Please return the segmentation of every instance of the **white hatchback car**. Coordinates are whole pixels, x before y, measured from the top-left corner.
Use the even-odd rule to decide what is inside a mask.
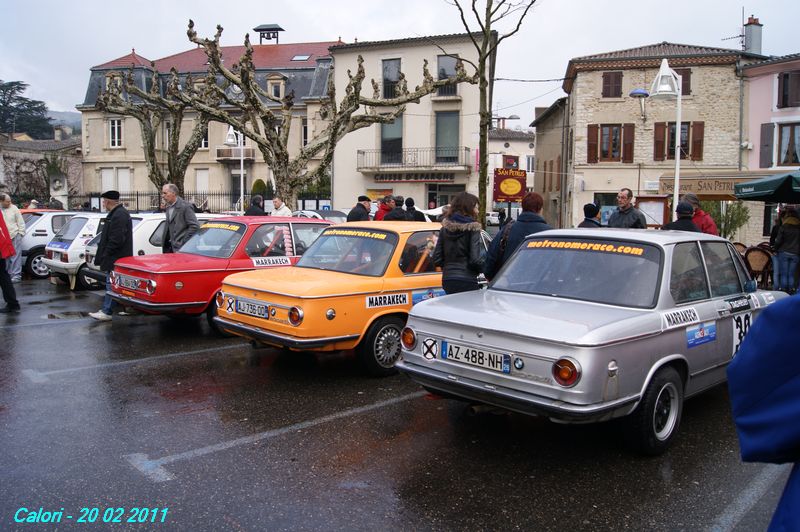
[[[77,212],[36,210],[24,212],[23,217],[26,224],[26,231],[21,241],[20,245],[25,271],[33,278],[43,279],[50,275],[49,268],[41,262],[45,256],[45,247],[53,239],[56,234]]]
[[[161,254],[165,227],[165,213],[131,213],[133,244],[133,252],[135,256]],[[99,233],[86,245],[85,258],[87,268],[82,270],[80,282],[87,283],[96,282],[105,283],[106,275],[94,262],[101,235]],[[196,216],[200,224],[211,219],[224,216],[220,214],[198,213]]]
[[[78,274],[86,267],[85,258],[85,248],[87,243],[99,233],[105,220],[106,213],[78,213],[71,218],[56,234],[45,248],[46,256],[42,260],[42,264],[50,269],[51,273],[56,275],[68,283],[73,291],[76,287],[85,288],[96,288],[100,286],[95,283],[88,284],[84,282],[84,276]]]

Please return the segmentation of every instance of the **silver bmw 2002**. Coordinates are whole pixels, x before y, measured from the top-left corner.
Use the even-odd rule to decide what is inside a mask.
[[[596,422],[629,415],[626,433],[636,448],[645,455],[663,453],[677,433],[684,399],[726,381],[725,369],[761,309],[787,294],[757,290],[736,250],[727,240],[699,233],[608,229],[568,229],[540,232],[527,238],[485,290],[451,295],[414,306],[402,335],[402,359],[396,366],[431,392],[530,414],[543,415],[560,422]]]

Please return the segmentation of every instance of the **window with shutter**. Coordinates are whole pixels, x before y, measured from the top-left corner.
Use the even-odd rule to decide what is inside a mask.
[[[654,153],[653,157],[654,161],[661,161],[665,160],[666,132],[667,124],[664,122],[656,122],[654,125]]]
[[[800,164],[800,123],[778,124],[779,129],[778,160],[780,166],[792,166]]]
[[[596,124],[589,124],[587,130],[587,163],[598,163],[598,144],[599,126]]]
[[[605,124],[600,126],[600,134],[599,159],[602,161],[618,161],[621,159],[622,133],[622,128],[620,124]]]
[[[677,74],[681,76],[682,82],[681,94],[684,96],[691,95],[691,69],[687,68],[681,68],[677,69],[674,69]]]
[[[703,156],[704,122],[692,122],[691,127],[691,148],[690,159],[697,161],[702,160]]]
[[[778,108],[793,107],[800,107],[800,71],[792,71],[779,74],[778,103]]]
[[[629,124],[623,124],[622,129],[622,137],[623,141],[622,158],[622,163],[633,163],[634,155],[634,124],[627,123]]]
[[[602,90],[602,97],[607,98],[618,98],[622,96],[622,71],[616,72],[604,72],[602,79],[603,83]]]
[[[760,153],[759,168],[769,168],[773,166],[773,159],[774,127],[775,127],[773,123],[761,123],[760,138]]]
[[[690,122],[682,122],[680,129],[680,144],[679,149],[680,159],[686,159],[689,153],[690,146],[689,142]],[[668,123],[668,142],[666,156],[669,159],[675,159],[675,149],[676,127],[675,123]]]

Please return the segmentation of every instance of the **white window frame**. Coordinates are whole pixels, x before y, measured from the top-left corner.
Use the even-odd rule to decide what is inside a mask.
[[[109,119],[109,148],[115,149],[124,148],[123,139],[123,121],[120,117],[113,119]]]

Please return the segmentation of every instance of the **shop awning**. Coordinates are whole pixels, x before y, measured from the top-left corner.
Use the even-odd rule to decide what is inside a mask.
[[[750,201],[761,201],[773,203],[800,203],[800,170],[796,171],[769,176],[754,180],[735,184],[735,196],[739,199]]]
[[[700,172],[693,171],[681,172],[680,181],[680,194],[694,193],[702,200],[737,200],[736,188],[740,184],[773,176],[776,172],[767,170],[761,171],[740,171],[730,170],[728,171]],[[662,175],[659,179],[659,193],[671,195],[674,189],[674,173],[670,172]],[[751,198],[740,198],[749,200]]]

